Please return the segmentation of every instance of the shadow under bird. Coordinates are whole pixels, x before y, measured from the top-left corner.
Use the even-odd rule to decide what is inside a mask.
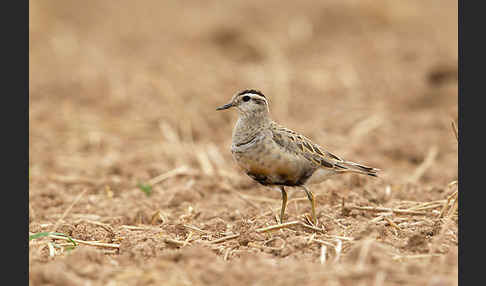
[[[305,192],[311,204],[312,218],[312,223],[317,224],[314,195],[306,185],[320,183],[333,175],[352,172],[376,177],[379,169],[369,167],[349,161],[344,160],[322,148],[307,138],[274,122],[269,115],[269,109],[267,100],[263,93],[257,90],[245,90],[234,95],[230,102],[216,109],[221,110],[236,108],[239,116],[233,131],[231,151],[234,159],[248,176],[265,186],[277,186],[282,193],[282,202],[280,220],[283,222],[287,201],[287,193],[284,187],[301,187]]]

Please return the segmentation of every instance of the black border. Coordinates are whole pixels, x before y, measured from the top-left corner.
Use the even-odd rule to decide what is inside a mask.
[[[3,170],[1,178],[4,183],[2,190],[3,194],[3,205],[1,215],[4,226],[4,232],[2,236],[2,243],[4,251],[3,258],[8,263],[3,272],[6,276],[3,281],[13,281],[17,285],[29,285],[29,246],[28,242],[29,220],[29,183],[28,179],[29,159],[29,16],[29,1],[11,1],[4,3],[2,11],[2,41],[3,57],[2,68],[4,72],[2,76],[2,102],[3,110],[1,114],[3,155],[2,160]]]
[[[465,275],[466,271],[465,258],[465,242],[464,238],[465,232],[464,226],[465,222],[464,213],[465,208],[464,201],[464,191],[467,191],[468,187],[466,187],[464,178],[465,170],[465,160],[464,156],[465,146],[464,136],[465,132],[464,128],[465,124],[464,118],[465,114],[464,107],[464,71],[464,32],[464,1],[458,0],[458,133],[459,137],[458,148],[458,187],[459,191],[458,208],[459,209],[458,222],[458,281],[459,285],[469,285],[466,281],[467,275]],[[475,280],[473,277],[471,281]]]

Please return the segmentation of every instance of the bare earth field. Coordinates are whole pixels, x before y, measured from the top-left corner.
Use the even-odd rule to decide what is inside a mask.
[[[29,285],[453,285],[458,285],[458,221],[453,196],[456,186],[458,149],[451,122],[457,120],[457,1],[435,0],[231,1],[30,1],[29,223]],[[257,184],[238,169],[230,154],[231,132],[237,116],[236,111],[216,112],[236,92],[248,88],[261,89],[269,100],[272,117],[279,123],[300,132],[338,156],[383,170],[379,179],[351,174],[335,177],[310,189],[316,194],[318,226],[307,225],[303,216],[310,213],[310,206],[302,189],[290,190],[285,224],[278,226],[281,194]]]

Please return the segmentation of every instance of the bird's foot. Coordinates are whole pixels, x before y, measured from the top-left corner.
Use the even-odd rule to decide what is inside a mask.
[[[318,226],[318,221],[316,217],[312,218],[312,216],[308,214],[304,215],[304,218],[307,224],[311,226],[316,227]]]
[[[285,222],[284,216],[280,215],[282,216],[278,216],[278,214],[275,214],[275,220],[277,224],[281,224]]]

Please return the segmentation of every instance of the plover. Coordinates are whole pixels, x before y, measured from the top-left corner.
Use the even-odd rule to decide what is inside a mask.
[[[283,222],[287,200],[287,192],[284,187],[301,187],[305,192],[311,204],[312,218],[312,223],[317,224],[314,195],[306,185],[320,183],[333,175],[352,172],[376,177],[378,169],[347,161],[329,152],[302,135],[278,124],[270,118],[268,102],[262,91],[248,89],[240,92],[233,96],[230,102],[215,110],[223,110],[235,107],[238,111],[239,117],[233,130],[231,152],[236,162],[248,176],[265,186],[277,186],[281,192],[282,198],[280,221]]]

